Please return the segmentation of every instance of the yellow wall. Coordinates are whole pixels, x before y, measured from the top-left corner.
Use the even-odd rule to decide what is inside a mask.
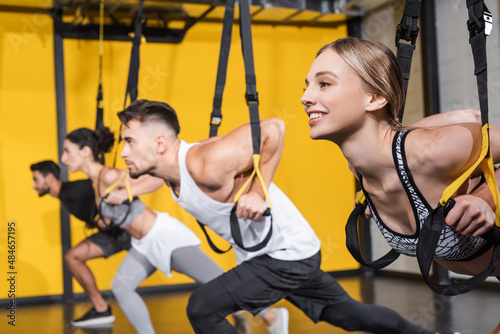
[[[57,159],[52,24],[47,16],[24,14],[0,13],[0,118],[0,225],[0,254],[6,254],[6,223],[11,220],[17,221],[18,297],[58,294],[62,293],[61,255],[58,201],[47,197],[39,199],[31,187],[29,164],[42,159]],[[323,269],[330,271],[355,269],[359,267],[345,249],[344,225],[351,208],[354,195],[354,181],[339,150],[331,143],[311,141],[308,134],[307,118],[299,101],[307,72],[317,50],[323,45],[346,34],[345,26],[337,29],[253,26],[255,61],[261,118],[280,117],[286,122],[287,130],[284,155],[274,180],[289,196],[310,222],[322,241]],[[198,23],[190,30],[182,43],[177,45],[147,43],[141,47],[141,64],[139,82],[139,98],[166,101],[177,110],[181,125],[181,138],[191,142],[207,138],[218,58],[221,25]],[[68,132],[79,127],[94,127],[98,71],[98,41],[64,40]],[[105,102],[104,124],[116,132],[120,129],[116,113],[122,107],[129,62],[131,44],[123,42],[105,42],[103,85]],[[238,30],[235,26],[223,106],[224,119],[219,133],[224,134],[249,120],[244,98],[244,74]],[[168,212],[183,221],[204,240],[196,221],[172,201],[168,188],[142,198],[154,209]],[[125,253],[89,262],[100,289],[109,289],[113,276]],[[142,285],[175,284],[191,281],[178,273],[171,280],[156,272]],[[215,255],[204,241],[201,247],[226,269],[235,265],[233,254]],[[72,245],[94,232],[84,229],[81,222],[71,219]],[[82,292],[81,287],[74,280],[74,292]],[[0,287],[0,298],[6,298],[5,289]],[[113,154],[108,154],[106,162],[111,163]],[[224,241],[214,238],[219,245],[225,246]],[[80,173],[70,179],[84,178]],[[0,267],[5,271],[5,260]]]
[[[54,87],[53,44],[51,21],[50,17],[42,15],[10,14],[0,13],[0,102],[0,252],[2,260],[0,266],[2,274],[7,273],[7,223],[13,220],[16,224],[16,257],[15,270],[17,274],[16,297],[62,294],[62,278],[59,206],[57,201],[47,197],[40,199],[31,188],[31,173],[28,167],[32,162],[43,159],[57,159],[57,140]],[[3,277],[0,281],[0,298],[7,298],[7,281]]]

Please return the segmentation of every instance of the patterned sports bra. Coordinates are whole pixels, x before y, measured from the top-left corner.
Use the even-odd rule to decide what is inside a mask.
[[[363,189],[365,195],[374,220],[385,239],[393,249],[402,254],[415,257],[418,239],[422,225],[432,209],[420,192],[416,186],[408,167],[404,148],[404,144],[406,137],[410,131],[407,130],[396,133],[393,142],[393,159],[400,179],[410,201],[417,222],[417,229],[414,235],[406,235],[395,232],[386,226],[380,218],[375,207],[369,197],[368,193]],[[493,245],[482,237],[471,237],[463,235],[446,225],[445,224],[435,254],[435,259],[440,260],[467,261],[479,256],[488,250]],[[360,177],[361,188],[363,188],[361,175]]]

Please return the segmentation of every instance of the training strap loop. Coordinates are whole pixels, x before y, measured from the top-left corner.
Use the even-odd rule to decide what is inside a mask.
[[[262,241],[256,245],[249,247],[244,246],[238,219],[236,215],[237,205],[237,201],[233,207],[231,211],[230,218],[230,222],[231,232],[234,242],[242,249],[249,252],[255,252],[260,250],[264,248],[268,243],[272,235],[273,225],[273,218],[268,208],[264,213],[263,216],[266,217],[268,216],[270,219],[270,225],[268,233]]]
[[[208,234],[208,233],[204,224],[198,220],[197,221],[201,228],[209,244],[209,245],[213,251],[219,254],[223,254],[226,253],[232,249],[232,246],[228,246],[230,247],[226,250],[222,250],[215,245]]]
[[[491,232],[494,243],[493,255],[487,268],[481,272],[462,282],[452,282],[449,284],[439,284],[431,281],[429,275],[431,266],[435,256],[435,251],[438,245],[444,225],[444,220],[447,214],[454,204],[454,200],[450,199],[445,205],[438,204],[438,207],[432,211],[426,219],[420,232],[416,253],[420,270],[424,279],[430,288],[437,293],[448,296],[452,296],[468,292],[478,287],[497,267],[500,262],[500,247],[498,243],[498,235],[499,229],[495,226]]]
[[[400,255],[398,252],[392,249],[385,255],[378,259],[367,263],[362,257],[359,245],[358,226],[358,218],[364,214],[367,204],[362,191],[359,192],[355,207],[349,217],[345,227],[346,237],[346,246],[353,257],[355,259],[361,264],[373,269],[382,269],[396,260]],[[362,199],[362,203],[357,201]]]
[[[133,199],[131,188],[128,179],[126,178],[128,173],[124,171],[123,175],[110,186],[105,190],[104,194],[101,199],[99,192],[98,194],[101,175],[104,168],[100,173],[98,179],[98,184],[96,192],[96,197],[99,198],[99,204],[97,208],[97,213],[94,218],[94,222],[98,227],[98,221],[101,220],[108,228],[112,228],[121,226],[125,221],[129,214],[131,209],[131,203]],[[107,224],[105,220],[100,218],[103,218],[102,211],[102,205],[103,199],[107,197],[111,192],[113,190],[124,181],[125,179],[126,188],[128,196],[128,204],[127,211],[122,221],[118,223],[111,224]]]

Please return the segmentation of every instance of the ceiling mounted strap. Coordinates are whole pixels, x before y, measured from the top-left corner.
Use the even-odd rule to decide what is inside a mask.
[[[421,7],[421,0],[407,0],[405,6],[402,18],[396,29],[396,35],[397,57],[401,67],[404,81],[404,100],[399,112],[398,119],[401,123],[403,118],[408,85],[410,77],[412,59],[415,46],[419,31],[418,23]],[[401,40],[408,42],[404,44]]]

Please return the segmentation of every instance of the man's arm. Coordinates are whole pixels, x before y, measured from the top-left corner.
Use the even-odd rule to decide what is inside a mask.
[[[270,185],[280,161],[284,146],[285,127],[284,122],[280,119],[271,119],[266,122],[261,123],[261,132],[260,171],[265,182],[266,188]],[[262,214],[267,208],[267,203],[265,203],[265,195],[261,184],[256,175],[252,182],[248,193],[244,194],[238,201],[238,207],[236,213],[238,217],[257,220],[261,218]]]
[[[188,161],[188,168],[198,182],[207,185],[212,185],[214,189],[221,189],[220,200],[231,201],[236,191],[235,187],[242,185],[241,179],[251,171],[253,167],[252,155],[253,151],[250,124],[239,127],[226,135],[194,147]],[[280,160],[283,149],[285,127],[283,121],[277,118],[261,120],[261,153],[260,170],[267,186],[270,184]],[[263,190],[258,181],[254,180],[249,187],[249,191],[238,200],[238,207],[237,216],[248,219],[259,219],[267,207]]]

